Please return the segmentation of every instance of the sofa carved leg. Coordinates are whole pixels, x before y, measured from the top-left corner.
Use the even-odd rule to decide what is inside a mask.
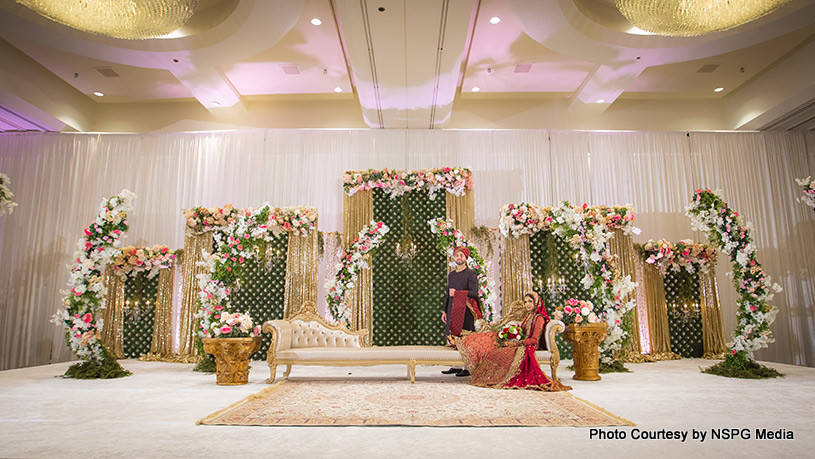
[[[283,378],[286,379],[288,378],[291,372],[292,366],[293,365],[287,365],[286,369],[283,375]]]
[[[273,364],[269,364],[270,373],[270,377],[266,379],[266,384],[271,384],[275,381],[276,377],[276,372],[277,366]]]
[[[409,364],[408,365],[408,376],[411,380],[411,384],[415,384],[415,371],[416,363],[415,359],[411,359]]]

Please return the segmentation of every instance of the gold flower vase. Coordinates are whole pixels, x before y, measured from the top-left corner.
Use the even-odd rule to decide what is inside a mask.
[[[260,348],[261,342],[261,337],[236,338],[202,338],[205,353],[214,355],[216,364],[216,381],[218,385],[242,385],[248,383],[250,356]]]
[[[605,338],[607,334],[607,324],[603,322],[578,325],[572,323],[566,326],[563,336],[573,347],[573,357],[575,374],[573,378],[577,380],[592,381],[602,380],[599,374],[599,345]]]

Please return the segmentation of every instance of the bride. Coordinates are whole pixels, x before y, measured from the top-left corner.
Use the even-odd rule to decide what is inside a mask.
[[[525,316],[521,324],[522,336],[516,341],[507,341],[500,339],[497,331],[492,331],[468,334],[462,337],[456,338],[456,345],[471,375],[470,384],[482,387],[499,388],[521,388],[548,391],[570,390],[571,387],[562,385],[559,381],[553,381],[544,374],[535,356],[535,351],[540,347],[545,348],[542,336],[549,318],[542,301],[536,292],[528,292],[524,297]]]

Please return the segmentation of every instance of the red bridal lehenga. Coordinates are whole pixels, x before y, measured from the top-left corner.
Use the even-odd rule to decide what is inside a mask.
[[[541,369],[535,356],[535,352],[546,324],[546,318],[542,315],[534,313],[527,316],[522,323],[523,335],[529,337],[520,342],[510,343],[505,347],[499,345],[498,333],[494,331],[469,334],[456,339],[456,345],[462,356],[467,368],[471,373],[470,384],[481,387],[498,388],[518,388],[551,391],[571,390],[571,388],[547,377]]]

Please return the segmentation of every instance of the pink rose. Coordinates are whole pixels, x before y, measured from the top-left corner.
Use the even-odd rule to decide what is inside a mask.
[[[232,330],[232,328],[228,326],[224,325],[220,330],[222,334],[229,334]]]
[[[91,322],[92,320],[92,316],[90,313],[86,313],[82,318],[83,322],[84,322],[87,324]]]

